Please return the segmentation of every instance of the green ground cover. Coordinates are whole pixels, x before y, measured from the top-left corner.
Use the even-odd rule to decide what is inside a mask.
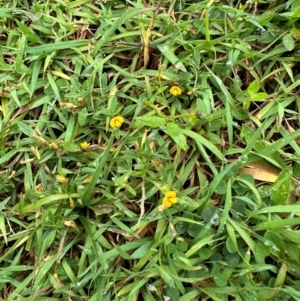
[[[80,300],[103,301],[165,300],[180,301],[203,300],[244,300],[248,301],[281,300],[300,300],[300,204],[300,131],[299,127],[300,91],[300,1],[296,0],[217,0],[201,1],[173,0],[164,1],[36,0],[0,0],[0,300],[9,301],[17,300],[30,301]]]

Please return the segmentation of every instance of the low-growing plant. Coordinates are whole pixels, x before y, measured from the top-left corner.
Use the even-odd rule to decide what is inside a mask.
[[[249,1],[184,1],[104,1],[82,0],[70,1],[0,0],[0,99],[0,299],[9,301],[78,300],[104,301],[163,300],[181,301],[200,300],[300,300],[300,240],[299,179],[300,175],[299,120],[299,17],[300,5],[297,0]]]

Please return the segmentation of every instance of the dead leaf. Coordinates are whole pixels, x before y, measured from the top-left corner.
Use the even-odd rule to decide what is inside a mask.
[[[261,181],[274,183],[276,180],[280,172],[275,168],[271,166],[258,162],[256,162],[238,170],[239,174],[248,174],[252,176],[255,180],[259,180]]]

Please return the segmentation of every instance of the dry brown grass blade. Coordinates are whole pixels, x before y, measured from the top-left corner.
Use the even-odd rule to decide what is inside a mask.
[[[152,29],[156,15],[159,10],[161,2],[159,4],[154,12],[149,25],[147,29],[146,35],[144,38],[144,68],[145,70],[147,66],[149,61],[150,56],[149,53],[149,47],[151,35]]]
[[[252,176],[255,180],[259,180],[261,181],[274,183],[279,175],[279,171],[277,169],[262,163],[257,162],[251,164],[246,167],[239,169],[239,173],[242,174],[248,174]]]
[[[285,120],[286,126],[289,133],[291,133],[295,132],[295,129],[290,125],[286,119]],[[300,145],[300,138],[296,138],[295,140],[298,145]]]

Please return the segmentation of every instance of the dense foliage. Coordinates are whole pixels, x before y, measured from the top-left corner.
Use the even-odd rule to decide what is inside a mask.
[[[0,300],[46,301],[65,300],[111,301],[158,300],[186,301],[197,300],[300,300],[300,204],[300,139],[299,120],[300,0],[210,0],[206,1],[166,0],[129,1],[107,0],[0,0],[0,202]]]

